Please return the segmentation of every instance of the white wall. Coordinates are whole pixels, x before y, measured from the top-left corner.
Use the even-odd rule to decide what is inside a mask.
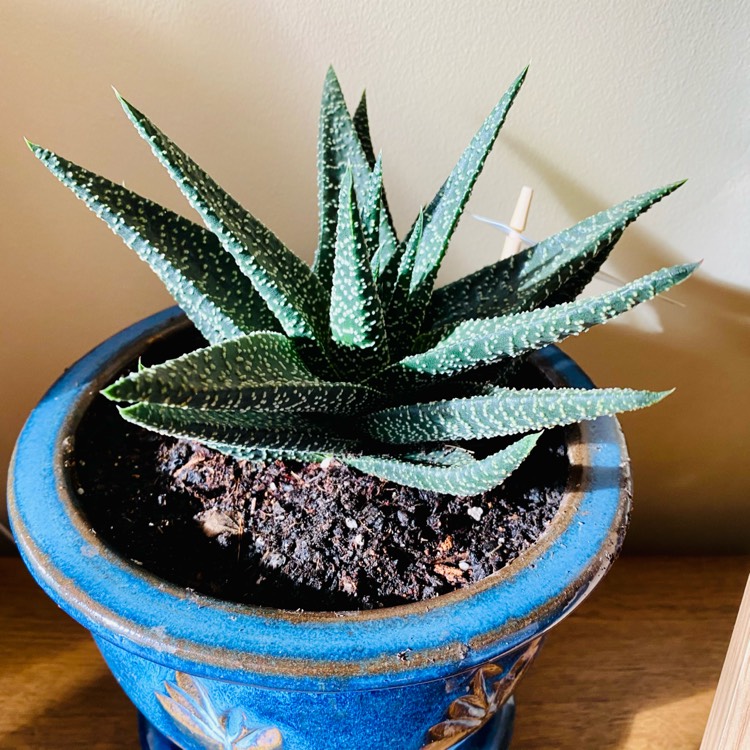
[[[521,184],[537,188],[528,231],[538,239],[634,193],[687,176],[691,182],[631,228],[607,268],[625,280],[674,262],[706,258],[700,274],[672,294],[686,309],[658,301],[567,345],[599,384],[679,389],[666,403],[623,419],[633,454],[637,501],[630,544],[639,549],[749,549],[750,481],[745,463],[748,441],[748,327],[750,166],[748,120],[750,3],[691,0],[557,2],[488,0],[348,2],[173,0],[4,0],[0,5],[0,212],[2,341],[0,459],[4,467],[24,416],[61,369],[114,331],[170,302],[153,275],[33,159],[22,142],[23,135],[181,211],[187,208],[123,116],[108,86],[113,83],[296,250],[310,259],[316,238],[315,147],[319,93],[327,65],[333,62],[352,105],[366,84],[376,145],[383,150],[391,202],[401,229],[432,194],[501,92],[529,60],[530,75],[471,203],[471,211],[508,218]],[[454,241],[443,278],[454,278],[494,259],[503,240],[491,230],[466,217]]]

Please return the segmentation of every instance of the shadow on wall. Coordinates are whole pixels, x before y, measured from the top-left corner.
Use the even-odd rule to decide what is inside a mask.
[[[747,552],[750,548],[746,531],[750,523],[747,476],[737,459],[750,437],[747,416],[750,412],[748,377],[750,370],[750,293],[707,278],[711,263],[710,248],[703,268],[670,295],[687,306],[683,308],[657,300],[649,303],[649,313],[657,317],[662,333],[643,332],[628,322],[631,315],[565,343],[564,347],[592,377],[597,385],[658,389],[676,388],[676,392],[654,408],[621,417],[633,461],[635,508],[626,550],[676,552],[699,549],[718,552]],[[583,217],[607,208],[591,193],[526,144],[509,135],[505,142],[544,182],[571,215]],[[649,238],[637,225],[629,228],[607,267],[616,266],[618,275],[628,280],[677,262],[666,247]],[[715,540],[712,551],[706,547],[706,538]],[[679,202],[679,192],[666,200]]]

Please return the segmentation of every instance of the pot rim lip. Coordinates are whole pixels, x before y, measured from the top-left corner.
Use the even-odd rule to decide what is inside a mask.
[[[62,607],[91,630],[137,653],[157,649],[165,656],[188,660],[205,668],[250,669],[261,674],[356,678],[360,676],[400,672],[405,674],[459,661],[467,667],[533,639],[570,611],[606,571],[620,548],[630,505],[629,469],[623,437],[615,417],[605,417],[568,428],[571,474],[561,508],[539,540],[501,570],[476,583],[430,600],[376,610],[304,613],[231,603],[194,593],[160,579],[110,550],[90,529],[69,488],[62,463],[67,439],[101,386],[147,345],[189,324],[176,307],[144,319],[105,341],[66,371],[34,409],[16,444],[9,479],[9,507],[12,527],[23,556],[38,581]],[[556,384],[587,388],[593,385],[577,365],[554,346],[534,355],[536,363]],[[236,642],[229,642],[204,624],[208,621],[239,624]],[[344,659],[329,654],[332,635],[338,643],[347,643],[357,656]],[[181,621],[160,624],[157,610],[168,605]],[[58,527],[52,532],[42,506],[51,500]],[[47,464],[54,465],[54,473],[27,469]]]

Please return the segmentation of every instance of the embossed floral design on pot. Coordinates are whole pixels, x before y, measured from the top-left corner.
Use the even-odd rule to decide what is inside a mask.
[[[453,701],[448,708],[448,719],[430,728],[429,732],[430,740],[421,750],[448,750],[459,742],[476,733],[492,721],[511,695],[517,681],[531,664],[537,654],[542,642],[541,637],[522,655],[510,669],[505,669],[500,663],[490,663],[478,669],[471,678],[467,694]]]
[[[280,750],[283,746],[283,739],[278,729],[250,724],[246,714],[242,708],[234,707],[222,712],[216,709],[206,687],[200,678],[176,671],[174,682],[165,681],[164,686],[167,693],[155,695],[162,706],[173,719],[200,742],[208,750]]]

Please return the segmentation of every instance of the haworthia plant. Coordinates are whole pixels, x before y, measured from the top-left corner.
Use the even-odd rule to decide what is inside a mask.
[[[477,179],[526,76],[525,69],[502,96],[432,200],[423,208],[404,238],[397,237],[383,188],[382,161],[373,148],[365,95],[351,116],[334,71],[328,70],[322,98],[318,153],[319,237],[312,269],[227,193],[143,114],[121,98],[126,114],[203,221],[206,229],[41,147],[28,144],[40,161],[151,266],[209,344],[175,359],[126,374],[104,390],[125,419],[161,434],[196,440],[241,460],[289,459],[312,462],[334,458],[383,479],[427,490],[470,497],[499,485],[533,449],[542,430],[652,405],[667,393],[620,389],[527,388],[512,379],[525,355],[615,317],[686,279],[696,265],[667,267],[598,297],[576,300],[632,221],[678,187],[679,183],[644,193],[584,220],[522,252],[438,289],[433,288],[440,264]],[[507,447],[477,459],[461,442],[517,435]]]

